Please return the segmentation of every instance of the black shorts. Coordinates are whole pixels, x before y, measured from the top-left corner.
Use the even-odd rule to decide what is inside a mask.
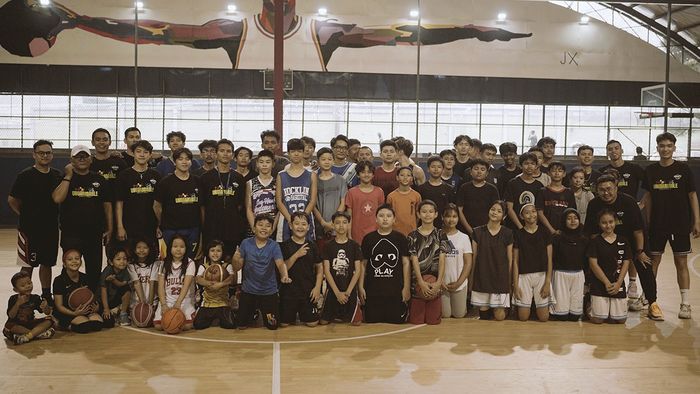
[[[689,232],[675,234],[671,233],[658,232],[650,231],[649,237],[650,241],[649,250],[651,255],[659,255],[663,254],[667,243],[669,241],[674,255],[689,255],[692,251]]]
[[[396,297],[392,296],[368,296],[365,302],[364,313],[365,322],[370,323],[384,323],[401,324],[406,322],[408,315],[408,309],[407,304],[403,302],[401,296]]]
[[[278,320],[279,312],[279,297],[277,293],[269,295],[258,295],[247,293],[242,291],[240,294],[239,307],[237,314],[236,324],[240,328],[248,327],[252,322],[256,311],[259,311],[262,316],[265,326],[269,329],[277,329],[279,324]]]
[[[295,324],[297,313],[299,316],[299,320],[303,323],[317,322],[319,319],[319,314],[316,305],[307,298],[298,299],[282,297],[280,303],[280,322],[286,324]]]
[[[8,339],[12,339],[12,334],[11,330],[15,327],[23,327],[28,330],[32,330],[39,325],[47,321],[51,323],[52,328],[54,324],[51,317],[47,316],[42,318],[36,318],[29,321],[24,322],[16,320],[11,319],[7,321],[3,329],[3,333]]]
[[[17,264],[21,267],[38,267],[39,265],[51,267],[56,264],[58,253],[58,246],[59,234],[57,228],[56,231],[26,231],[18,230],[17,247]]]
[[[362,314],[359,301],[355,292],[352,293],[345,304],[341,304],[339,303],[335,294],[331,289],[327,289],[327,290],[323,307],[321,314],[321,318],[323,321],[330,322],[337,321],[350,323],[353,322],[362,322]]]

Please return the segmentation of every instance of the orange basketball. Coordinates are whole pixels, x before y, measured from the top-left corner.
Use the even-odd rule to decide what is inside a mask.
[[[224,267],[220,264],[211,264],[206,270],[204,274],[204,278],[209,281],[220,282],[224,280],[228,277],[228,273]]]
[[[175,334],[179,333],[184,325],[186,319],[184,313],[180,309],[176,308],[169,308],[162,316],[161,321],[161,325],[164,331],[168,334]]]
[[[428,283],[434,283],[438,280],[437,279],[436,277],[430,274],[426,274],[422,275],[423,280]],[[426,298],[418,288],[415,294],[419,297],[418,298],[430,300],[435,298],[436,296],[430,298]],[[418,287],[417,284],[416,287]]]
[[[69,307],[73,310],[79,309],[80,305],[93,303],[95,298],[93,292],[89,288],[85,287],[81,287],[71,292],[68,298],[67,302]]]
[[[131,316],[132,324],[138,327],[147,327],[151,325],[154,314],[153,307],[146,303],[138,303],[131,309]]]

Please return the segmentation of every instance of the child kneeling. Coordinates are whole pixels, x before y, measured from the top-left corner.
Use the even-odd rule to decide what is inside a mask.
[[[154,327],[159,330],[163,330],[161,323],[162,317],[165,312],[172,308],[177,308],[181,310],[185,316],[185,320],[182,330],[185,331],[192,328],[192,320],[195,314],[193,278],[195,274],[195,263],[190,259],[186,257],[187,245],[187,240],[182,236],[178,234],[172,238],[170,252],[164,260],[160,268],[161,269],[158,275],[158,284],[159,304],[154,316]]]
[[[198,310],[193,322],[193,327],[198,330],[209,328],[215,319],[218,319],[220,328],[229,329],[235,328],[234,317],[233,312],[228,302],[229,287],[236,277],[232,265],[223,260],[223,242],[216,240],[212,240],[207,246],[207,255],[203,262],[199,267],[197,272],[196,283],[203,287],[201,307]],[[226,278],[221,281],[215,281],[207,279],[205,274],[209,268],[215,265],[219,265],[222,271],[227,273]]]

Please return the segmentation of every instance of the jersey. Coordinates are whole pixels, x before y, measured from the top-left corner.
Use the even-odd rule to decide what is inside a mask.
[[[266,214],[275,217],[278,211],[275,201],[276,185],[276,179],[273,177],[266,182],[261,180],[260,176],[257,176],[248,181],[251,192],[250,198],[251,200],[251,205],[254,216],[261,214]]]
[[[312,172],[305,170],[298,176],[296,177],[290,175],[288,171],[284,170],[279,173],[282,193],[282,202],[290,214],[297,212],[303,212],[307,207],[311,199]],[[281,242],[290,238],[291,234],[290,226],[281,214],[280,219],[277,229],[277,241]],[[307,240],[315,240],[315,227],[313,215],[309,215],[309,229],[307,236]]]
[[[399,167],[395,167],[390,171],[386,171],[381,165],[375,169],[373,178],[372,182],[375,186],[380,187],[383,191],[385,196],[387,196],[399,187],[399,183],[397,179],[397,173]]]
[[[186,294],[182,302],[183,307],[183,311],[194,308],[194,296],[193,285],[191,285],[189,289],[183,289],[185,276],[190,276],[194,277],[195,273],[195,262],[188,258],[187,266],[183,267],[184,263],[174,264],[172,266],[171,272],[165,272],[165,268],[164,264],[161,264],[159,274],[164,274],[165,303],[168,307],[172,307],[176,302],[182,291],[186,291]],[[185,272],[181,272],[184,268]]]
[[[618,235],[613,242],[609,242],[600,235],[597,235],[589,244],[587,252],[587,257],[597,259],[597,264],[611,283],[615,283],[619,279],[624,261],[631,259],[631,251],[630,244],[624,236]],[[624,279],[618,293],[614,295],[608,294],[604,283],[594,276],[590,286],[590,291],[592,295],[603,297],[618,298],[626,298]]]
[[[143,302],[148,302],[149,293],[154,292],[154,305],[158,299],[157,288],[152,288],[158,280],[158,274],[160,271],[160,266],[161,262],[155,262],[151,264],[146,264],[132,263],[127,266],[127,270],[129,274],[130,280],[133,286],[140,285],[143,290],[143,293],[146,298]],[[135,290],[132,290],[131,307],[135,306],[139,301]]]
[[[650,231],[659,234],[689,234],[692,222],[692,212],[689,197],[689,193],[696,191],[693,174],[688,165],[675,160],[671,165],[664,167],[657,163],[653,163],[647,167],[643,185],[644,189],[650,192],[651,200],[651,208]]]
[[[61,181],[61,175],[59,171],[53,168],[49,168],[48,172],[44,173],[38,170],[34,167],[29,167],[19,173],[13,185],[9,195],[21,201],[22,205],[19,217],[19,228],[21,231],[45,233],[46,232],[58,232],[58,219],[59,205],[54,202],[51,196],[52,192]]]
[[[611,163],[601,168],[599,172],[603,173],[610,168],[617,170],[620,177],[618,184],[618,192],[628,194],[636,199],[640,184],[643,180],[645,174],[644,170],[639,165],[629,162],[624,162],[620,167],[614,167]]]
[[[201,296],[202,298],[201,307],[209,308],[224,307],[228,306],[228,298],[229,290],[227,285],[217,290],[211,290],[201,286]],[[234,271],[231,265],[227,263],[213,263],[206,259],[203,264],[198,267],[197,272],[197,277],[203,277],[207,269],[214,264],[219,264],[229,275],[233,275]]]
[[[357,176],[356,169],[356,163],[347,162],[342,165],[333,164],[330,171],[341,176],[345,179],[348,189],[359,184],[359,180]]]

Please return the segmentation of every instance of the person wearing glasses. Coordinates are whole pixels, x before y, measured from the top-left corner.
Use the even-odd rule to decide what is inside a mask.
[[[75,249],[81,253],[84,260],[88,286],[95,294],[99,288],[103,253],[102,245],[111,239],[113,225],[112,202],[111,191],[107,184],[106,179],[97,173],[89,170],[92,160],[90,149],[84,145],[75,145],[71,151],[71,161],[65,168],[65,173],[52,194],[53,202],[60,205],[61,246],[64,251]]]
[[[330,142],[333,152],[334,162],[331,168],[331,172],[342,176],[346,182],[348,190],[353,187],[359,184],[359,179],[356,172],[355,163],[348,160],[348,155],[350,143],[347,137],[343,135],[338,135],[331,140]]]
[[[19,217],[18,229],[17,262],[23,272],[27,272],[31,276],[35,267],[39,267],[39,277],[42,289],[42,297],[47,300],[51,300],[51,268],[56,264],[58,248],[58,205],[52,200],[51,195],[55,187],[61,180],[60,170],[50,167],[53,157],[52,142],[47,140],[37,140],[33,146],[34,165],[25,169],[19,173],[8,196],[8,203],[10,207]]]

